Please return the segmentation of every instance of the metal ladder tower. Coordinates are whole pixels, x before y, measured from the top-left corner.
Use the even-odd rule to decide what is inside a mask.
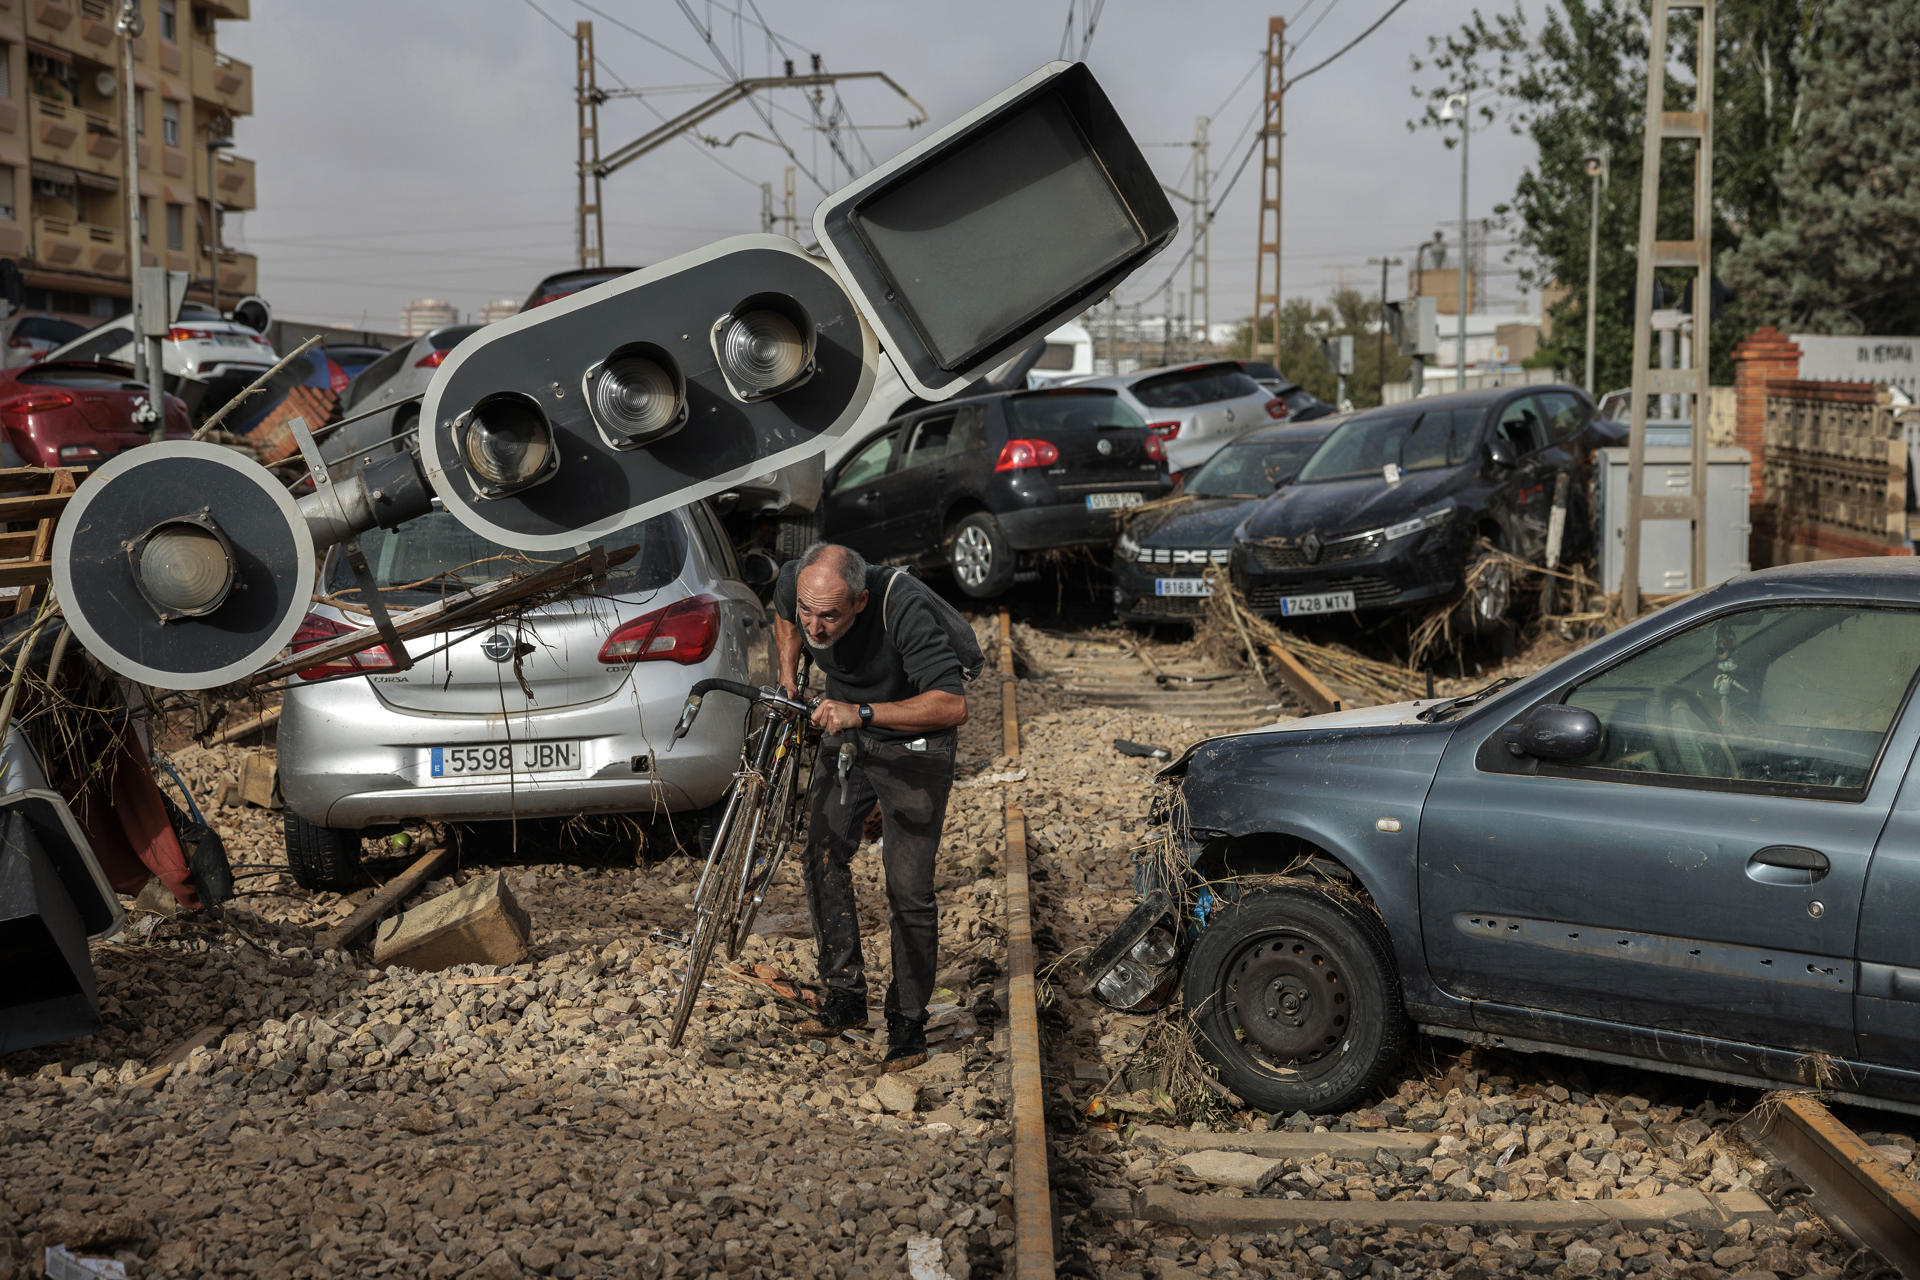
[[[1707,527],[1707,431],[1711,309],[1712,133],[1716,0],[1651,0],[1650,50],[1646,101],[1632,363],[1628,489],[1621,590],[1624,615],[1630,620],[1639,613],[1642,531],[1644,521],[1682,519],[1691,521],[1690,589],[1705,586]],[[1691,491],[1686,496],[1644,494],[1647,404],[1650,396],[1669,394],[1690,399]],[[1662,267],[1693,271],[1691,367],[1650,369],[1655,272]],[[1657,240],[1660,166],[1664,143],[1677,140],[1695,142],[1692,239],[1671,241]],[[1666,110],[1666,59],[1671,11],[1692,9],[1700,14],[1694,111]]]
[[[582,268],[604,266],[604,232],[598,128],[598,107],[605,97],[596,84],[592,23],[581,20],[576,26],[577,73],[576,86],[578,128],[577,151],[578,196],[576,210],[576,237],[578,264]]]
[[[1264,351],[1275,364],[1279,364],[1281,273],[1281,197],[1282,95],[1284,86],[1285,18],[1270,17],[1265,74],[1264,123],[1261,135],[1262,169],[1256,274],[1256,295],[1249,358],[1260,359]],[[1262,306],[1271,306],[1270,340],[1263,344],[1261,337]],[[1271,262],[1272,290],[1268,293],[1265,276]]]
[[[1185,354],[1190,358],[1194,352],[1193,326],[1196,319],[1200,326],[1200,345],[1210,343],[1210,220],[1208,215],[1211,203],[1208,149],[1209,117],[1196,117],[1194,149],[1193,206],[1193,254],[1191,258],[1186,316]]]

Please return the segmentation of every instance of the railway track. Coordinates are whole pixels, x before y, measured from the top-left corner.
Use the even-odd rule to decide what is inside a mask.
[[[1898,1116],[1864,1112],[1865,1140],[1810,1098],[1769,1096],[1569,1059],[1422,1043],[1399,1089],[1366,1111],[1331,1117],[1261,1116],[1219,1098],[1195,1108],[1154,1105],[1180,1074],[1140,1058],[1154,1044],[1154,1024],[1112,1015],[1052,985],[1044,1077],[1053,1167],[1015,1160],[1019,1237],[1013,1274],[1131,1276],[1473,1274],[1772,1276],[1904,1274],[1920,1278],[1920,1189],[1897,1165],[1913,1166],[1913,1125]],[[1021,737],[1015,689],[1049,713],[1116,716],[1153,726],[1174,750],[1207,733],[1247,729],[1305,709],[1294,689],[1279,697],[1242,671],[1224,670],[1164,642],[1032,633],[1025,656],[1045,681],[1003,684],[1003,715],[1010,755]],[[1008,912],[1040,925],[1042,968],[1092,942],[1129,906],[1122,858],[1084,866],[1084,887],[1061,850],[1030,848],[1029,832],[1049,828],[1042,802],[1008,803]],[[1035,1102],[1015,1091],[1014,1127],[1032,1129]],[[1028,739],[1021,759],[1040,769],[1048,745]],[[1039,1253],[1040,1221],[1058,1236],[1058,1253]]]

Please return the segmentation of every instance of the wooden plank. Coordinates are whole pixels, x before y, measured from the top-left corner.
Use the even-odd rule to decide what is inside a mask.
[[[443,845],[428,850],[339,925],[316,934],[315,945],[324,949],[346,949],[371,930],[383,916],[416,891],[453,859],[451,849]]]
[[[1054,1242],[1035,971],[1036,955],[1032,939],[1025,814],[1018,806],[1009,804],[1005,809],[1008,942],[1008,1002],[1013,1131],[1012,1167],[1015,1226],[1013,1274],[1023,1280],[1050,1280],[1054,1275]]]
[[[51,582],[51,560],[46,558],[0,563],[0,588],[38,586]],[[26,612],[26,606],[16,606],[16,612]]]
[[[29,554],[34,561],[49,561],[57,514],[41,519],[32,537]],[[49,495],[65,498],[74,494],[81,473],[74,468],[51,471],[47,491]],[[50,582],[50,577],[25,583],[14,600],[14,614],[29,613],[38,607],[42,584]]]
[[[195,1049],[207,1046],[224,1036],[227,1027],[222,1023],[211,1023],[201,1027],[163,1053],[149,1070],[135,1078],[131,1087],[158,1088],[170,1075],[175,1065],[185,1061]]]
[[[38,535],[36,530],[23,530],[9,533],[0,533],[0,560],[32,558],[35,541]]]
[[[1095,1206],[1111,1216],[1177,1225],[1202,1234],[1261,1233],[1304,1226],[1347,1224],[1368,1228],[1473,1227],[1480,1230],[1577,1231],[1612,1226],[1630,1231],[1662,1227],[1670,1218],[1718,1228],[1737,1218],[1763,1225],[1778,1220],[1763,1198],[1752,1192],[1704,1193],[1688,1189],[1672,1189],[1650,1199],[1613,1199],[1582,1201],[1320,1201],[1184,1192],[1162,1184],[1134,1193],[1103,1191],[1096,1194]]]
[[[275,725],[281,714],[281,708],[276,706],[250,718],[228,726],[204,740],[203,745],[212,746],[227,743]]]
[[[65,492],[71,492],[84,470],[80,468],[57,468],[20,467],[16,468],[0,468],[0,493],[15,494],[42,494],[52,491],[62,491],[55,488],[64,476]]]
[[[1342,710],[1344,705],[1341,699],[1307,669],[1296,656],[1279,644],[1269,644],[1267,648],[1276,661],[1275,671],[1289,688],[1306,703],[1309,711],[1315,714]]]

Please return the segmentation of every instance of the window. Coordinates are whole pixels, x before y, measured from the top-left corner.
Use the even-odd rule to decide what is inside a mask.
[[[162,104],[163,141],[166,146],[180,146],[180,109],[178,101],[164,100]]]
[[[936,462],[949,453],[953,440],[956,414],[949,412],[921,419],[913,427],[902,465],[903,469],[926,465]]]
[[[1303,439],[1280,436],[1233,443],[1221,448],[1186,483],[1185,492],[1196,498],[1242,498],[1265,497],[1296,474],[1302,464],[1318,446],[1319,441],[1310,437]]]
[[[10,45],[0,42],[0,97],[11,98]]]
[[[182,250],[184,246],[184,206],[169,203],[166,207],[166,225],[167,247],[171,250]]]
[[[178,35],[177,12],[177,0],[158,0],[159,25],[161,37],[168,42],[176,42]]]
[[[136,136],[143,138],[146,134],[147,98],[145,89],[135,88],[135,128]]]
[[[898,431],[889,433],[865,446],[852,456],[843,468],[835,485],[835,489],[847,489],[873,482],[885,474],[898,438]]]
[[[84,361],[113,357],[119,352],[131,346],[131,325],[108,325],[96,330],[92,336],[79,342],[65,353],[64,359]]]
[[[1499,437],[1508,442],[1517,458],[1533,453],[1546,444],[1545,425],[1542,421],[1536,396],[1525,396],[1510,404],[1502,411],[1498,428]]]
[[[1154,376],[1133,385],[1132,391],[1142,404],[1154,409],[1184,408],[1260,394],[1261,389],[1258,383],[1234,366],[1203,366]]]
[[[1760,607],[1703,623],[1634,655],[1571,691],[1566,702],[1595,712],[1604,730],[1602,747],[1582,768],[1708,780],[1747,789],[1819,794],[1862,792],[1920,665],[1920,613],[1905,609],[1823,605]]]
[[[15,217],[14,207],[15,169],[11,166],[0,166],[0,216],[10,220]]]
[[[1312,483],[1382,476],[1389,465],[1407,472],[1458,464],[1469,460],[1474,443],[1476,415],[1473,411],[1431,411],[1420,416],[1397,410],[1357,418],[1335,430],[1299,472],[1299,482]]]
[[[1577,435],[1587,420],[1587,407],[1578,397],[1569,392],[1541,392],[1536,398],[1542,410],[1550,440],[1557,443],[1570,440]]]
[[[438,598],[447,589],[469,588],[504,577],[511,572],[565,562],[578,552],[571,550],[544,552],[513,551],[485,540],[444,511],[434,511],[401,524],[396,530],[374,530],[360,536],[361,546],[371,564],[376,585],[399,596]],[[675,580],[686,557],[685,536],[676,516],[668,513],[593,540],[588,545],[609,549],[638,546],[635,556],[609,572],[609,589],[621,594],[659,590]],[[343,554],[329,562],[328,584],[334,592],[349,596],[358,594],[353,570]]]
[[[1475,442],[1475,428],[1481,415],[1471,410],[1436,410],[1424,414],[1402,448],[1400,464],[1405,472],[1462,464],[1468,460]]]
[[[1146,425],[1139,414],[1112,392],[1098,389],[1077,389],[1073,391],[1046,391],[1012,396],[1005,402],[1013,434],[1019,436],[1077,429],[1091,429],[1102,426],[1142,427]]]

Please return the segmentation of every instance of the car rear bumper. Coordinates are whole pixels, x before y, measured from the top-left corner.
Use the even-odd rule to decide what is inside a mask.
[[[1033,551],[1091,544],[1110,545],[1119,532],[1121,511],[1117,509],[1097,510],[1087,508],[1084,498],[1071,503],[1022,508],[994,515],[1007,539],[1016,550]],[[1142,485],[1138,490],[1148,502],[1161,495],[1163,486]]]

